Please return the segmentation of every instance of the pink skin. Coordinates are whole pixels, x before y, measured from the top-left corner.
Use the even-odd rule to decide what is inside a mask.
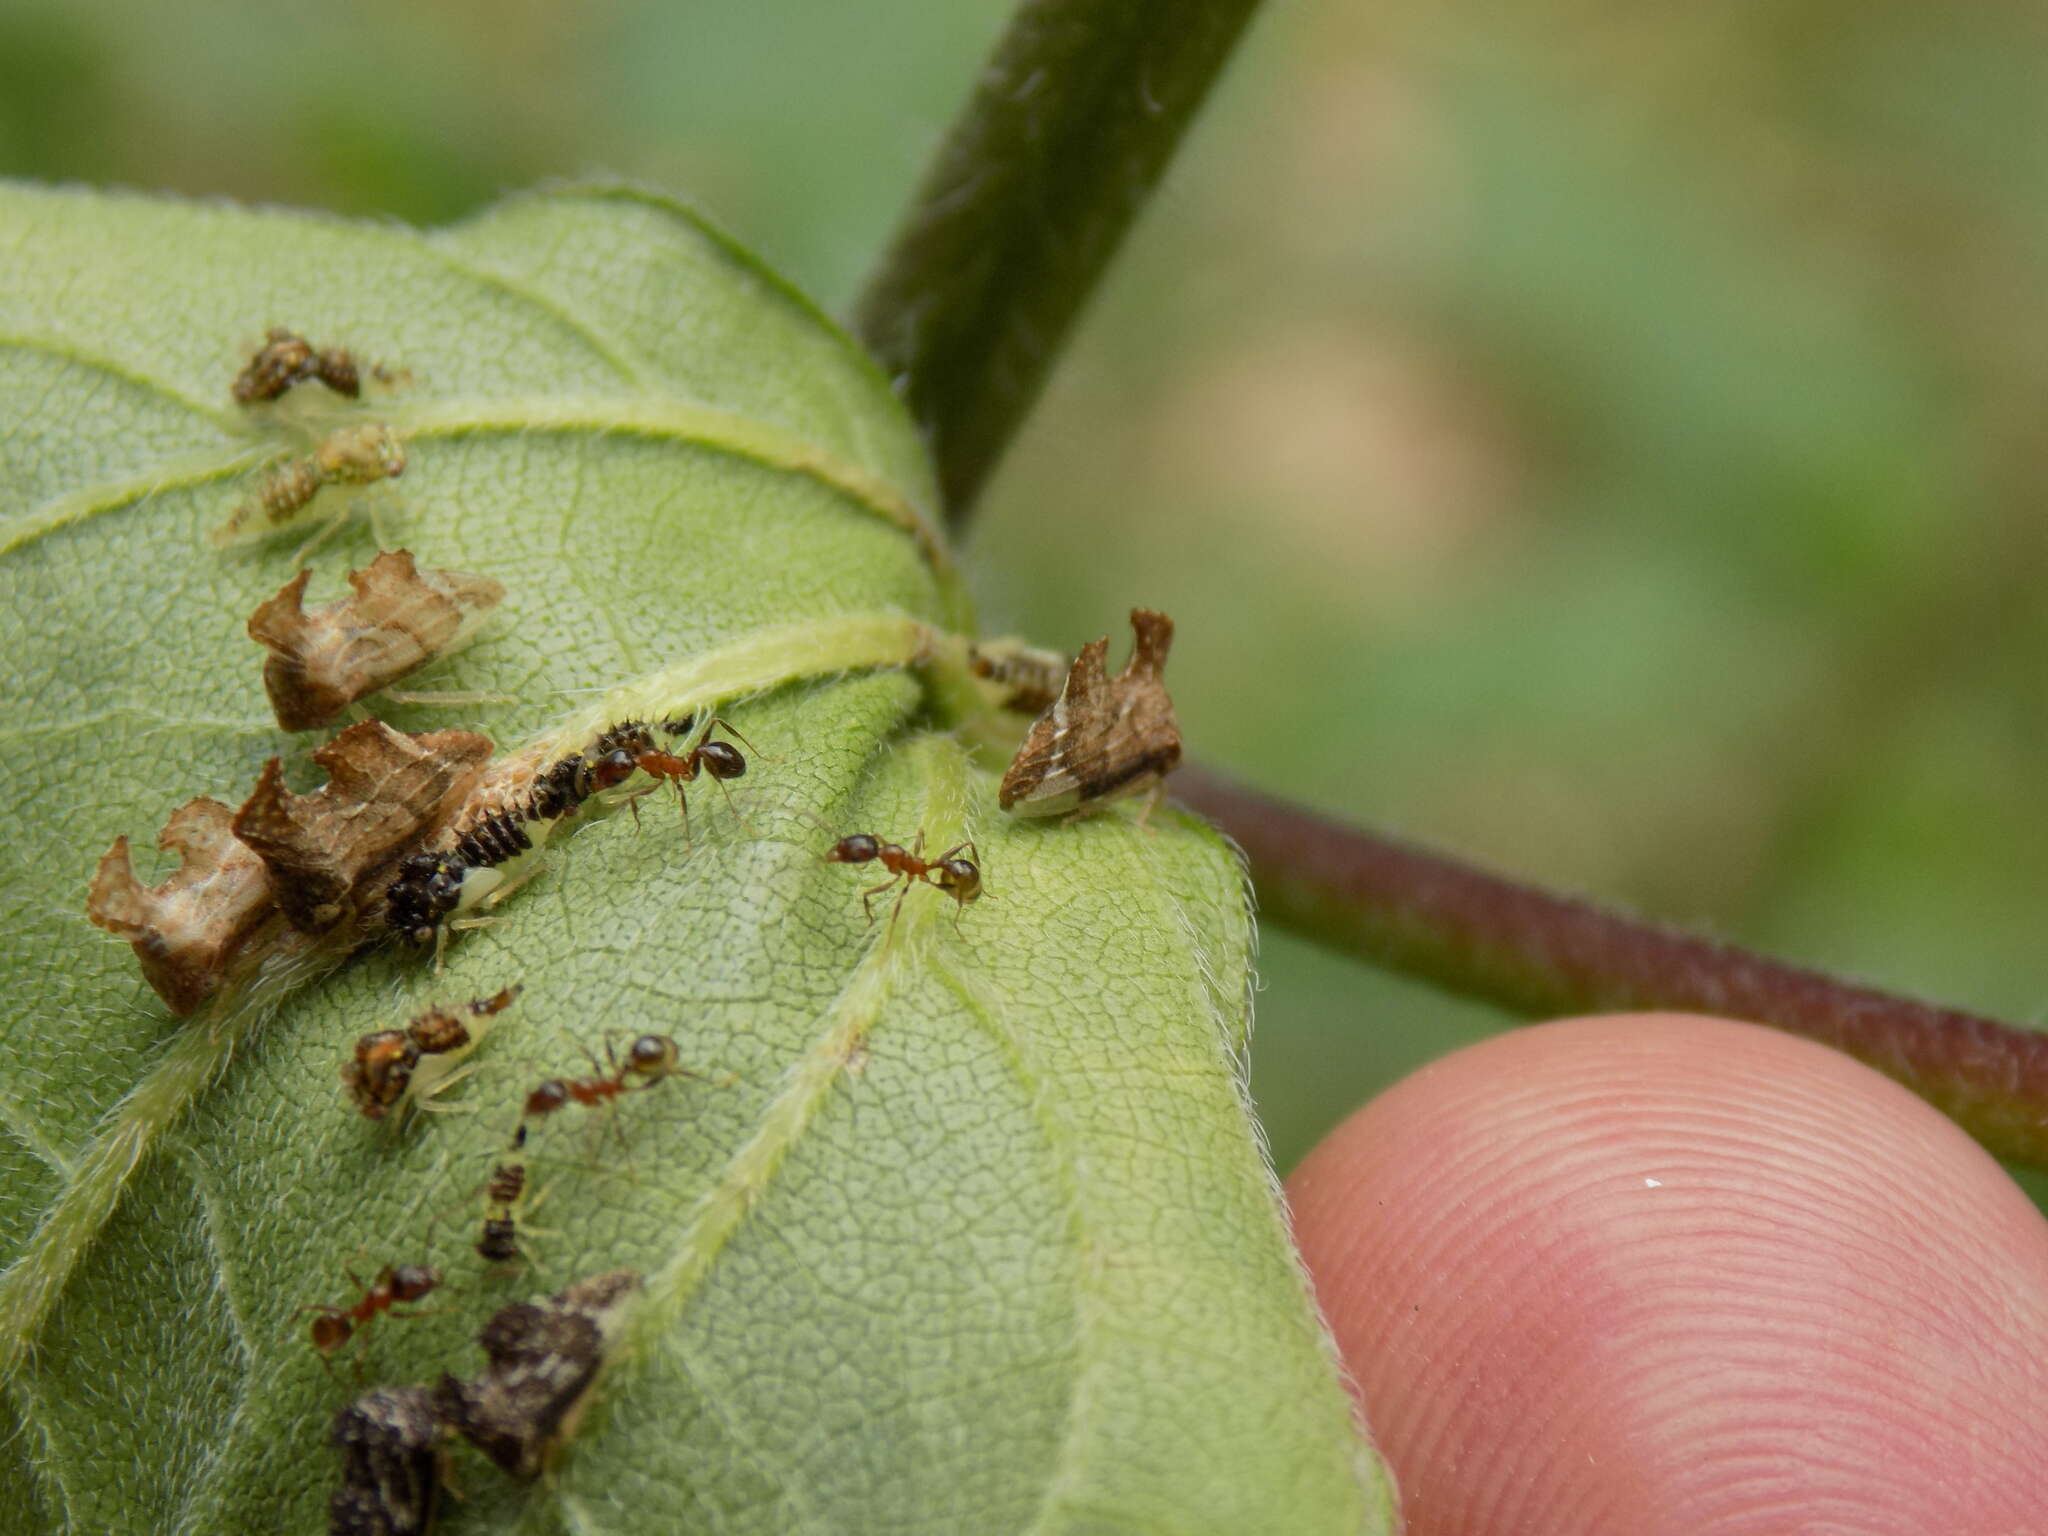
[[[1932,1108],[1844,1055],[1757,1026],[1685,1015],[1586,1018],[1505,1034],[1429,1066],[1356,1113],[1312,1154],[1288,1184],[1299,1240],[1379,1446],[1397,1476],[1410,1536],[1769,1536],[1810,1531],[1957,1536],[2048,1530],[2048,1225],[2000,1167]]]

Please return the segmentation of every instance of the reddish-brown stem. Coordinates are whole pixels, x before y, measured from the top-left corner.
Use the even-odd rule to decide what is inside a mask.
[[[2048,1037],[1974,1014],[1903,998],[1720,943],[1666,929],[1489,873],[1458,860],[1349,827],[1194,769],[1184,769],[1173,779],[1174,798],[1218,823],[1246,852],[1264,916],[1362,958],[1529,1016],[1634,1009],[1684,1010],[1754,1020],[1836,1047],[1896,1079],[1940,1108],[1997,1156],[2048,1168]]]

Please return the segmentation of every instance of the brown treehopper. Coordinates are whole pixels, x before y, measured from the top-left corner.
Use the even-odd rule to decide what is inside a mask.
[[[1172,619],[1160,612],[1134,608],[1130,616],[1136,642],[1129,662],[1115,679],[1106,675],[1107,636],[1086,645],[1075,659],[1058,698],[1033,724],[1000,784],[1000,807],[1023,817],[1086,813],[1128,794],[1157,789],[1182,756],[1181,739],[1162,673],[1173,635]]]
[[[302,599],[312,572],[304,570],[252,613],[247,625],[249,636],[272,651],[263,668],[264,684],[281,728],[305,731],[325,724],[352,702],[392,684],[435,657],[459,649],[506,593],[503,585],[489,578],[450,570],[420,570],[409,550],[382,551],[367,568],[347,574],[353,594],[305,609]]]
[[[267,865],[276,902],[293,926],[305,932],[321,932],[341,920],[372,874],[411,848],[455,811],[475,786],[492,751],[490,738],[461,730],[405,735],[374,719],[348,728],[311,755],[331,780],[313,795],[294,795],[284,788],[281,760],[268,759],[253,792],[234,817],[233,830]]]
[[[467,1381],[445,1374],[433,1395],[441,1416],[510,1476],[526,1481],[537,1475],[551,1454],[571,1435],[625,1307],[641,1288],[641,1277],[633,1270],[616,1270],[574,1283],[545,1303],[512,1303],[488,1319],[477,1338],[489,1362],[484,1373]]]
[[[378,1388],[341,1407],[330,1424],[329,1443],[342,1455],[342,1485],[329,1497],[329,1536],[424,1536],[433,1524],[442,1493],[443,1471],[439,1442],[446,1428],[430,1390],[424,1387]]]
[[[126,837],[118,838],[98,866],[88,894],[87,915],[94,924],[129,939],[150,984],[176,1015],[190,1015],[218,986],[227,965],[274,908],[270,880],[261,858],[233,835],[234,811],[218,801],[200,796],[174,810],[161,832],[159,846],[180,856],[179,870],[153,889],[141,886],[134,873]]]

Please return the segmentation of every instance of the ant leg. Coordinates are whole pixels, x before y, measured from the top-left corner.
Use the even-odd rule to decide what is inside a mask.
[[[904,876],[892,874],[889,879],[863,891],[864,911],[870,924],[874,922],[871,905],[872,895],[888,890]]]
[[[890,935],[893,935],[893,930],[905,900],[911,887],[915,883],[914,879],[906,878],[893,906],[888,926]]]
[[[700,746],[707,737],[712,726],[720,727],[729,735],[735,738],[756,756],[769,761],[781,761],[779,757],[763,752],[722,717],[713,716],[707,724],[698,739]]]
[[[388,1315],[393,1318],[406,1319],[446,1315],[457,1309],[447,1307],[425,1308],[408,1308],[402,1311],[395,1307],[388,1310]]]
[[[719,788],[727,803],[729,809],[749,836],[758,836],[743,814],[738,811],[724,782],[714,777],[713,781]]]
[[[617,1099],[607,1101],[602,1107],[600,1123],[593,1128],[593,1139],[591,1147],[591,1166],[602,1167],[603,1144],[609,1135],[617,1138],[626,1167],[629,1183],[637,1184],[637,1165],[633,1156],[631,1143],[619,1121]]]
[[[345,525],[349,515],[349,509],[345,504],[325,522],[312,537],[307,540],[292,557],[291,563],[294,568],[305,565],[314,553]]]

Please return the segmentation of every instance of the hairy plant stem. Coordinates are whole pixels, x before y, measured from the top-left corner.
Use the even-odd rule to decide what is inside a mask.
[[[2016,1163],[2048,1168],[2048,1037],[1987,1018],[1898,997],[1710,940],[1671,931],[1489,873],[1455,859],[1347,826],[1189,768],[1172,781],[1176,799],[1217,822],[1245,850],[1265,917],[1378,964],[1529,1016],[1632,1009],[1672,1009],[1752,1019],[1838,1048],[1902,1083],[1940,1108],[1993,1153]]]
[[[1022,0],[966,107],[948,134],[855,308],[852,326],[894,380],[931,442],[949,523],[964,524],[982,486],[1032,404],[1070,329],[1216,77],[1259,0]]]

